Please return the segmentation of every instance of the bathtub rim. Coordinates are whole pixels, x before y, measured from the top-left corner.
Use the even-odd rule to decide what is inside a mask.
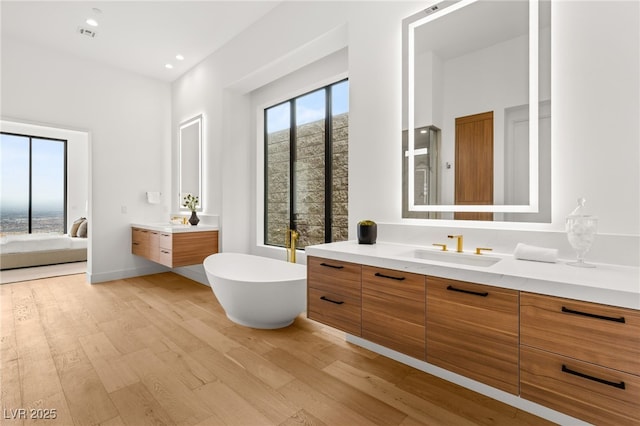
[[[206,274],[239,284],[255,285],[262,283],[294,283],[303,280],[306,282],[307,276],[306,272],[307,265],[289,262],[282,260],[252,254],[229,252],[222,252],[213,254],[204,259],[203,266]],[[275,266],[289,270],[287,274],[273,277],[269,276],[265,273],[252,271],[251,276],[246,275],[246,269],[242,271],[241,276],[238,276],[238,269],[231,270],[230,264],[224,265],[217,269],[213,267],[214,262],[222,261],[223,257],[233,261],[254,259],[263,264]]]

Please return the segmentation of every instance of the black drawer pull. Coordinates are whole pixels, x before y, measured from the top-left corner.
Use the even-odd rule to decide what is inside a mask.
[[[320,299],[326,301],[336,304],[340,305],[344,303],[344,301],[337,301],[330,299],[325,296],[321,296]]]
[[[328,264],[323,262],[323,263],[319,264],[322,266],[328,267],[336,269],[342,269],[345,267],[341,265],[334,265]]]
[[[567,367],[563,363],[562,368],[562,372],[563,372],[593,381],[624,390],[625,389],[625,385],[624,381],[618,382],[612,382],[607,380],[592,376],[572,370]]]
[[[134,245],[138,245],[141,243],[135,242],[131,243]]]
[[[462,293],[474,295],[484,297],[486,297],[490,294],[487,292],[478,292],[467,290],[456,288],[450,285],[446,288],[446,289],[450,291],[460,292]]]
[[[580,315],[588,317],[616,322],[623,323],[625,323],[625,318],[623,317],[611,317],[595,314],[584,312],[569,309],[563,306],[561,310],[565,313]]]
[[[375,276],[378,277],[386,278],[396,280],[401,281],[405,279],[405,277],[399,277],[386,275],[379,273],[375,273]]]

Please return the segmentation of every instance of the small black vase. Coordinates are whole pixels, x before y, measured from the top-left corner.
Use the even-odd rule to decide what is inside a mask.
[[[375,244],[377,237],[377,224],[367,225],[357,224],[358,244]]]
[[[200,220],[197,216],[195,211],[192,211],[191,217],[190,217],[188,221],[192,226],[196,226],[199,222]]]

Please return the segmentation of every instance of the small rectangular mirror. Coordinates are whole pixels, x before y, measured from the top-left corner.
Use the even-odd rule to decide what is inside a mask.
[[[181,123],[179,129],[179,196],[178,200],[180,210],[187,209],[182,205],[184,196],[191,194],[199,197],[199,205],[196,211],[202,211],[203,200],[202,193],[202,140],[203,118],[202,114]]]

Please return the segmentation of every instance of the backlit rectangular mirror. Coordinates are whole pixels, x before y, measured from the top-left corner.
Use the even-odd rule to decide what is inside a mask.
[[[551,178],[550,141],[551,61],[550,2],[534,0],[493,1],[489,0],[439,1],[403,21],[403,217],[546,222],[550,221]]]
[[[179,195],[178,200],[180,209],[187,209],[182,205],[184,196],[191,194],[199,197],[199,202],[198,211],[202,211],[203,200],[202,191],[202,144],[203,116],[199,115],[181,123],[179,129]]]

